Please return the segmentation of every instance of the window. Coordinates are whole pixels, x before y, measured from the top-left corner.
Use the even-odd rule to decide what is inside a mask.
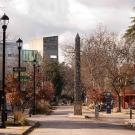
[[[14,57],[14,54],[8,54],[8,57]]]
[[[58,57],[55,55],[50,55],[50,58],[52,58],[56,59]]]

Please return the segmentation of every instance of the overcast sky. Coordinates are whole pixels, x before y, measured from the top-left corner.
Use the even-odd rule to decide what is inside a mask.
[[[135,5],[135,0],[0,0],[0,13],[1,17],[4,11],[10,18],[10,22],[7,30],[11,38],[15,39],[19,37],[23,38],[24,42],[27,43],[31,39],[36,37],[57,35],[60,36],[60,43],[64,41],[73,37],[78,32],[82,34],[89,33],[95,29],[98,23],[102,23],[107,26],[107,28],[111,31],[118,33],[118,34],[123,33],[130,23],[130,17],[135,15],[133,9]]]

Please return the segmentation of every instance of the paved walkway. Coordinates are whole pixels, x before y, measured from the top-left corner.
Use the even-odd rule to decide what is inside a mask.
[[[10,126],[12,127],[8,126],[4,129],[1,129],[0,127],[0,135],[20,135],[29,128],[31,127],[29,126],[24,126],[18,127],[20,126],[16,127]]]
[[[53,114],[48,116],[38,115],[40,116],[33,116],[32,115],[31,120],[35,121],[39,121],[41,124],[41,126],[33,131],[30,135],[100,135],[98,134],[103,135],[135,135],[135,130],[132,130],[128,129],[121,124],[123,123],[119,123],[118,125],[118,121],[115,121],[116,119],[109,121],[105,119],[101,120],[96,120],[92,118],[90,119],[72,118],[68,117],[70,113],[74,112],[73,111],[73,107],[70,107],[65,106],[61,107],[58,107],[57,110],[55,110]],[[89,114],[91,116],[94,114],[90,113]],[[88,114],[88,112],[86,113]]]

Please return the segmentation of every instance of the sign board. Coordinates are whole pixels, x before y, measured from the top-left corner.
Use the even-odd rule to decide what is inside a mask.
[[[26,70],[26,67],[19,67],[21,68],[17,67],[13,67],[13,71],[16,72],[20,72],[18,71],[23,72],[27,71]]]
[[[28,76],[20,76],[20,80],[26,82],[24,81],[29,81],[31,78]],[[17,79],[18,79],[18,78],[17,77]]]

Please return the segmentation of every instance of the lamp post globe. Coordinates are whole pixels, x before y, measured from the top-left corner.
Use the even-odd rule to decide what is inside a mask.
[[[22,48],[23,40],[19,38],[16,42],[18,45],[18,49],[21,48]]]
[[[1,121],[1,126],[0,127],[2,128],[6,128],[5,122],[7,118],[6,107],[6,98],[5,94],[6,96],[5,91],[5,46],[6,36],[6,32],[7,26],[9,22],[9,18],[4,12],[4,14],[0,19],[0,24],[2,25],[3,33],[3,61],[2,65],[3,63],[2,67],[2,71],[3,69],[2,74],[2,106]]]
[[[20,69],[21,65],[21,50],[23,42],[23,40],[19,38],[16,42],[18,46],[18,68]],[[21,84],[20,77],[20,70],[18,72],[18,78],[19,86],[18,84],[19,93],[21,91],[21,87],[20,82]]]
[[[36,62],[37,63],[35,58],[33,61],[33,66],[36,66]]]
[[[9,18],[4,12],[4,15],[0,18],[0,22],[2,26],[2,29],[4,25],[6,28],[9,22]]]

